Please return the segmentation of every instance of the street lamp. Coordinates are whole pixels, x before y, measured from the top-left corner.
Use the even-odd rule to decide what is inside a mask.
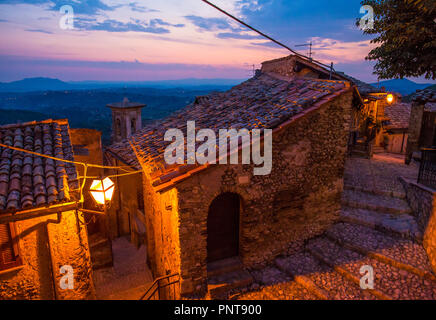
[[[388,94],[386,100],[387,98],[387,101],[390,105],[394,100],[394,96],[392,94]]]
[[[101,205],[106,206],[106,203],[111,201],[114,193],[114,190],[115,186],[113,181],[108,177],[104,178],[98,179],[97,180],[93,180],[93,181],[90,188],[90,192],[93,198],[98,205]]]

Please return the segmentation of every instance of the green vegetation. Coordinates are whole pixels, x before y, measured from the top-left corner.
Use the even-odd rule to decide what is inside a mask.
[[[364,34],[377,35],[371,42],[378,46],[370,52],[366,59],[377,61],[373,71],[382,79],[426,76],[427,79],[436,79],[436,24],[434,21],[436,18],[436,1],[432,0],[363,0],[361,5],[370,5],[374,10],[374,28],[365,30]]]

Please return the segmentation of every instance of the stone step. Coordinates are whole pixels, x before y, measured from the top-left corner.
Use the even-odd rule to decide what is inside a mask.
[[[273,266],[270,266],[260,270],[255,270],[251,271],[251,275],[252,275],[257,284],[265,286],[272,285],[285,282],[292,281],[292,276],[284,272]]]
[[[406,201],[401,199],[378,195],[370,194],[365,192],[350,190],[343,190],[342,203],[345,206],[353,208],[364,209],[386,213],[399,214],[411,214],[412,211]]]
[[[225,259],[208,263],[207,267],[208,277],[211,277],[235,271],[242,270],[243,266],[241,262],[239,257],[233,257],[231,258]]]
[[[208,279],[208,292],[212,299],[222,299],[227,298],[227,296],[233,289],[248,287],[253,282],[253,278],[249,272],[245,270],[238,270],[233,272],[217,275]]]
[[[396,267],[433,281],[436,281],[435,275],[434,275],[425,250],[422,245],[413,241],[390,236],[376,230],[359,225],[346,223],[338,223],[330,228],[326,233],[326,236],[333,241],[346,248],[351,249],[365,255]]]
[[[140,299],[149,288],[152,284],[153,283],[147,283],[149,284],[142,285],[134,288],[130,288],[126,290],[110,294],[109,296],[101,297],[100,300],[126,300],[135,301]]]
[[[413,240],[422,243],[422,239],[423,237],[413,216],[406,214],[389,214],[362,209],[350,208],[345,208],[341,209],[340,221],[361,225],[367,227],[392,235],[407,239]]]
[[[368,154],[367,151],[365,151],[353,149],[352,152],[352,156],[367,158],[368,158]]]
[[[384,147],[376,146],[374,146],[372,147],[373,153],[385,153],[386,151]]]
[[[97,242],[93,242],[90,246],[90,251],[92,266],[93,269],[96,270],[107,268],[113,266],[113,259],[112,246],[111,242],[107,239],[102,239]]]
[[[236,296],[236,300],[281,300],[279,301],[288,300],[319,300],[319,298],[315,295],[309,291],[303,286],[299,284],[294,281],[285,282],[276,284],[262,287],[258,290],[245,293]]]
[[[359,186],[351,185],[346,185],[348,184],[344,185],[344,190],[348,190],[361,192],[388,197],[391,197],[405,200],[406,198],[406,193],[403,191],[390,191],[374,189],[370,189]]]
[[[284,258],[280,258],[276,259],[276,264],[279,269],[294,276],[295,281],[323,300],[374,300],[376,297],[363,290],[357,285],[347,279],[330,267],[321,263],[312,255],[308,252],[303,252]]]
[[[365,152],[367,151],[367,147],[366,145],[362,143],[363,144],[357,144],[353,146],[353,150]]]
[[[374,288],[365,290],[381,299],[410,300],[432,300],[436,299],[436,283],[408,271],[399,269],[389,264],[386,264],[378,260],[340,246],[326,238],[319,238],[309,242],[307,248],[313,255],[331,267],[340,274],[356,284],[360,285],[361,278],[367,273],[361,267],[372,267],[374,272]]]

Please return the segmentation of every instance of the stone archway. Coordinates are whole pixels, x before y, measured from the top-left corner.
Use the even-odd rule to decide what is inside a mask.
[[[240,206],[241,203],[239,195],[234,193],[227,192],[221,194],[213,200],[209,208],[207,224],[207,263],[233,257],[234,257],[239,255],[239,240]]]

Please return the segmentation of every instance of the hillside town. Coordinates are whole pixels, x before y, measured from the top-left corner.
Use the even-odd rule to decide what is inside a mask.
[[[407,95],[365,82],[302,54],[291,54],[263,62],[248,79],[228,90],[214,91],[195,97],[194,101],[159,120],[144,122],[143,112],[149,107],[145,101],[132,101],[128,95],[105,106],[111,115],[110,135],[93,128],[73,128],[67,119],[48,119],[0,125],[0,300],[398,300],[436,300],[436,90],[428,88]]]

